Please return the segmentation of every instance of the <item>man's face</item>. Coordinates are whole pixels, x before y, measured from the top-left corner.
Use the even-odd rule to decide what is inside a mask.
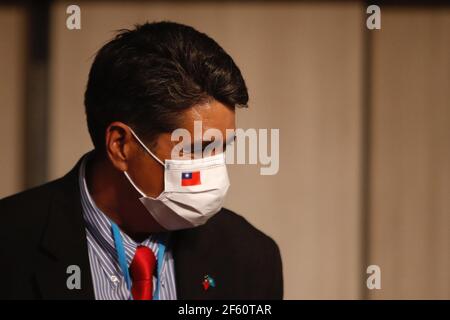
[[[214,144],[225,146],[230,135],[227,136],[227,130],[235,130],[235,111],[214,100],[214,101],[193,107],[183,112],[182,120],[180,124],[180,128],[186,129],[190,134],[191,141],[186,141],[183,137],[182,145],[190,149],[190,153],[185,150],[179,154],[186,158],[202,157],[202,150],[214,139]],[[130,160],[128,172],[133,178],[134,181],[147,196],[156,197],[164,190],[164,167],[159,163],[147,152],[142,148],[139,147],[139,142],[134,140],[137,148],[139,149],[134,158]],[[163,162],[167,159],[172,159],[172,150],[180,141],[171,141],[171,137],[172,133],[163,133],[158,136],[151,151]],[[222,134],[212,139],[203,135],[209,129],[215,129]],[[201,135],[199,134],[199,123],[201,123]],[[197,133],[194,132],[195,124],[197,127]],[[194,146],[200,146],[200,148],[194,148]]]

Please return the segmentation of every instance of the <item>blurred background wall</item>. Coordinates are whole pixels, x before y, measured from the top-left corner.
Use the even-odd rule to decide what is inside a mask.
[[[24,183],[24,172],[22,164],[23,155],[24,133],[23,108],[24,103],[25,57],[26,48],[25,45],[25,12],[23,8],[12,6],[0,6],[0,102],[0,142],[3,147],[1,152],[0,163],[1,176],[0,185],[0,198],[21,190],[25,187]]]
[[[450,298],[450,37],[450,6],[381,6],[381,31],[368,31],[365,25],[367,3],[356,1],[285,1],[281,2],[193,1],[134,1],[130,2],[112,1],[45,1],[37,9],[24,2],[0,4],[0,125],[2,144],[0,198],[60,176],[70,170],[81,155],[92,148],[85,123],[83,96],[89,69],[96,51],[114,35],[114,31],[145,21],[170,20],[191,25],[213,37],[230,53],[242,71],[250,91],[250,109],[237,112],[238,126],[244,128],[280,128],[280,170],[276,176],[261,176],[256,165],[230,165],[232,187],[226,204],[273,238],[279,244],[284,262],[285,299],[434,298]],[[367,290],[366,285],[366,267],[372,264],[381,266],[381,290]],[[66,9],[72,3],[81,7],[82,30],[68,30]]]

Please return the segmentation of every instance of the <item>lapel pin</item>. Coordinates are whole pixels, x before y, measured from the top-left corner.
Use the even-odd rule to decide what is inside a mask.
[[[209,275],[205,275],[202,284],[205,291],[207,291],[209,288],[210,287],[214,288],[215,287],[215,283],[214,279],[210,276]]]

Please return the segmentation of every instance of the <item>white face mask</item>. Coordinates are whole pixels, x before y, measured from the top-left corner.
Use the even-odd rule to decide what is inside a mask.
[[[157,222],[167,230],[177,230],[195,227],[203,224],[221,209],[228,189],[230,184],[225,161],[225,154],[223,153],[199,159],[187,160],[178,160],[170,159],[163,162],[153,154],[130,128],[132,133],[137,140],[150,155],[164,167],[164,190],[156,199],[145,195],[136,185],[125,170],[125,175],[133,186],[143,196],[139,199]]]

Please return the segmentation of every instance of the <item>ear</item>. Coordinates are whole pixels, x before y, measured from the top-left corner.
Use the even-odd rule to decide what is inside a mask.
[[[122,171],[128,171],[129,160],[135,155],[136,151],[136,146],[133,142],[133,137],[129,127],[125,124],[121,122],[112,122],[107,128],[105,134],[106,152],[108,157],[112,164],[117,170]]]

